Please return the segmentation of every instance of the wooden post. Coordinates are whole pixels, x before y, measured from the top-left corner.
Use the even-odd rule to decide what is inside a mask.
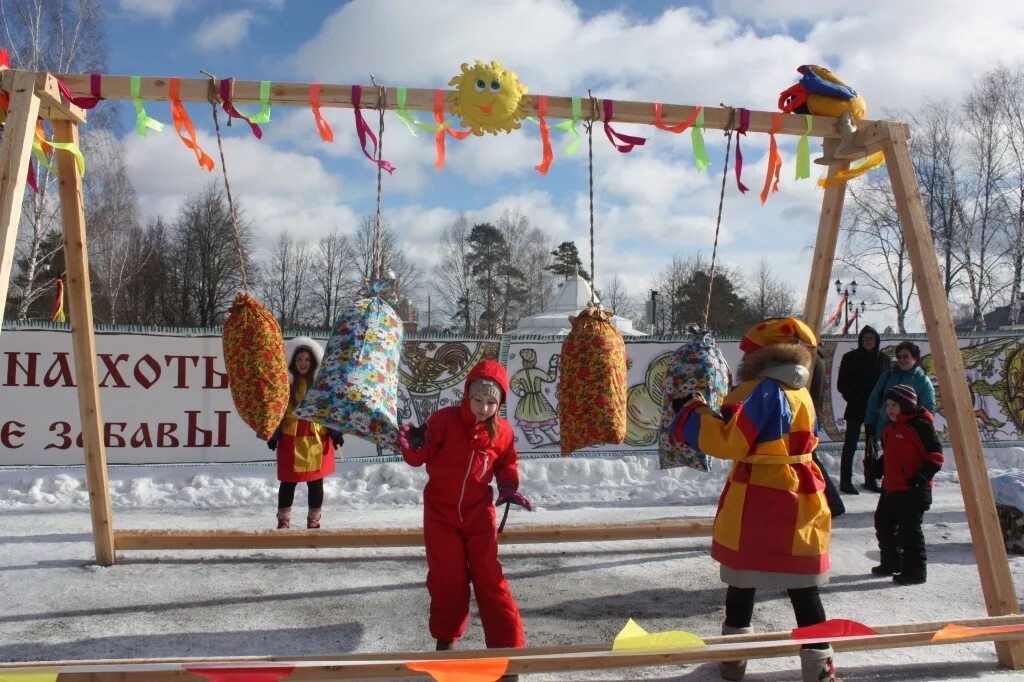
[[[846,182],[825,187],[814,253],[811,265],[803,318],[816,335],[819,334],[823,320],[825,305],[831,285],[831,276],[846,190]],[[849,163],[843,162],[829,166],[827,176],[832,179],[838,172],[848,169]]]
[[[970,392],[965,379],[965,371],[950,311],[943,287],[930,229],[921,200],[918,182],[908,147],[909,131],[905,124],[889,123],[889,140],[882,144],[902,230],[907,245],[944,408],[944,415],[949,432],[988,614],[994,616],[1020,613],[997,516]],[[996,643],[997,656],[1002,665],[1015,669],[1024,668],[1024,643],[1017,641]]]
[[[75,158],[70,152],[57,151],[59,191],[61,207],[65,260],[78,398],[96,556],[100,565],[109,566],[115,563],[113,531],[104,445],[104,432],[99,393],[87,247],[82,180]],[[78,125],[72,121],[54,120],[54,139],[59,142],[78,144]]]
[[[19,73],[13,80],[10,103],[0,153],[0,322],[4,317],[5,307],[13,264],[17,233],[21,215],[36,120],[39,112],[40,100],[34,91],[35,78],[33,73]]]

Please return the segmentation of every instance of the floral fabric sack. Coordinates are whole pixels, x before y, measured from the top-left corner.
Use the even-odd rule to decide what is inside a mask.
[[[610,314],[595,308],[588,308],[575,317],[570,318],[571,329],[563,343],[561,351],[561,364],[562,372],[558,389],[558,409],[560,428],[560,449],[563,456],[591,445],[622,443],[627,433],[627,361],[624,341],[620,333],[609,320]]]
[[[278,322],[270,312],[250,296],[239,292],[224,325],[222,334],[223,352],[231,396],[240,418],[254,430],[260,439],[267,440],[278,426],[286,413],[289,396],[289,379],[283,335]]]
[[[384,284],[371,285],[369,297],[358,300],[350,307],[342,312],[334,325],[326,346],[322,363],[314,383],[294,411],[295,415],[337,430],[363,438],[384,447],[397,449],[397,406],[400,357],[403,334],[402,321],[383,296]]]
[[[705,335],[700,339],[683,345],[675,351],[666,373],[665,378],[658,446],[659,466],[663,469],[685,466],[704,471],[710,471],[710,461],[708,456],[671,436],[671,426],[676,415],[672,401],[694,393],[702,394],[708,405],[718,411],[721,407],[724,398],[730,390],[731,372],[722,352],[710,335]]]

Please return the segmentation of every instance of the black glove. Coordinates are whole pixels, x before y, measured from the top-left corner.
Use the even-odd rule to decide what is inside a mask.
[[[267,445],[270,450],[276,450],[278,443],[278,439],[272,437],[266,441]]]
[[[673,399],[672,404],[673,411],[677,413],[683,409],[687,404],[693,400],[701,400],[703,403],[703,396],[696,393],[692,393]]]
[[[919,472],[912,477],[907,479],[906,483],[911,490],[918,490],[924,487],[930,487],[930,482],[924,475]]]
[[[418,426],[410,428],[407,434],[407,437],[410,447],[417,450],[423,447],[426,442],[427,424],[424,423]]]
[[[928,510],[932,503],[932,491],[930,481],[920,472],[906,481],[912,498],[922,512]]]
[[[331,440],[335,449],[341,448],[344,444],[344,438],[342,432],[332,431],[331,434]]]

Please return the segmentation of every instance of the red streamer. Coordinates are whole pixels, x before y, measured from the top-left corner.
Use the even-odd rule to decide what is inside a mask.
[[[773,114],[773,124],[769,133],[770,137],[770,145],[769,152],[768,167],[764,185],[760,198],[762,205],[766,203],[769,193],[773,193],[778,192],[779,181],[782,164],[782,157],[779,151],[775,135],[781,128],[781,113],[777,112]]]
[[[316,126],[321,139],[325,142],[333,142],[333,130],[329,124],[320,113],[320,95],[321,85],[318,83],[313,83],[310,87],[309,99]]]
[[[665,124],[663,121],[663,105],[660,103],[653,103],[654,117],[653,125],[658,128],[676,134],[680,134],[689,128],[694,124],[702,109],[701,105],[695,106],[693,111],[688,119],[680,124],[672,125]]]
[[[740,139],[742,135],[744,138],[749,127],[750,113],[749,109],[740,108],[740,124],[737,130],[734,170],[738,189],[742,194],[750,190],[742,183],[741,178],[743,163],[743,159],[740,144]]]
[[[537,103],[543,152],[542,162],[534,168],[542,175],[546,175],[553,160],[553,154],[550,136],[549,126],[546,120],[547,108],[547,96],[539,94]]]
[[[435,141],[437,156],[435,163],[435,168],[440,169],[444,166],[446,153],[445,148],[445,135],[448,134],[459,140],[465,139],[473,131],[469,130],[456,130],[451,128],[445,123],[444,116],[444,98],[445,92],[439,89],[435,89],[434,94],[434,115],[436,124],[438,129],[435,135]]]
[[[189,667],[184,668],[188,673],[204,677],[214,682],[278,682],[289,677],[294,672],[294,666],[277,666],[273,667],[265,667],[211,668]]]
[[[199,165],[210,172],[216,167],[212,158],[206,154],[199,144],[194,126],[180,99],[180,78],[171,78],[169,82],[169,98],[171,102],[172,114],[172,120],[177,133],[184,145],[195,153]],[[183,134],[183,130],[187,133],[188,137]]]
[[[247,117],[239,112],[232,103],[232,95],[234,78],[229,78],[220,81],[219,87],[223,110],[231,117],[237,118],[246,122],[250,127],[254,136],[258,139],[262,139],[262,132],[261,128]]]
[[[83,109],[91,109],[104,99],[101,95],[101,75],[94,73],[90,75],[90,87],[91,97],[74,97],[67,86],[61,81],[57,79],[58,88],[62,95],[73,104]]]
[[[374,164],[379,165],[381,169],[390,173],[394,172],[394,168],[387,160],[379,160],[376,158],[378,150],[378,141],[372,130],[364,118],[360,109],[361,93],[361,86],[357,85],[353,85],[351,89],[351,96],[357,132],[362,149],[364,153]],[[367,149],[367,137],[372,142],[373,148],[372,156]]]
[[[851,636],[874,635],[880,634],[870,627],[855,621],[844,619],[832,619],[817,624],[793,629],[791,635],[794,640],[815,640],[826,641],[831,638]]]
[[[646,138],[619,133],[612,128],[610,124],[613,119],[613,105],[612,101],[607,99],[603,101],[604,119],[604,130],[609,140],[619,153],[626,153],[630,152],[637,146],[641,146],[645,144]],[[620,145],[616,140],[624,143]]]

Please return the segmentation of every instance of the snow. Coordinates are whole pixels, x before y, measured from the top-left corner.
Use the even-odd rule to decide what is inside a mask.
[[[433,649],[426,624],[425,562],[421,548],[161,551],[122,552],[113,568],[96,566],[84,470],[80,467],[0,468],[0,533],[5,551],[0,556],[0,661],[74,660],[112,658],[375,653]],[[704,538],[673,540],[502,546],[502,564],[521,609],[530,646],[609,644],[630,616],[650,632],[679,629],[707,636],[720,631],[725,590]],[[979,617],[986,615],[953,459],[947,450],[947,465],[937,478],[934,507],[925,516],[930,575],[925,586],[899,587],[868,573],[878,556],[872,524],[876,495],[846,496],[847,514],[835,519],[832,540],[832,577],[822,596],[828,616],[877,624]],[[660,471],[652,457],[530,459],[521,462],[522,491],[538,506],[533,514],[514,509],[508,524],[583,524],[712,517],[727,468],[719,465],[709,474],[683,469]],[[266,529],[274,523],[277,483],[272,465],[110,466],[108,470],[115,528]],[[329,528],[419,527],[424,472],[404,465],[345,462],[326,482],[324,525]],[[992,643],[837,654],[837,666],[845,680],[1021,679],[1021,673],[998,669]],[[523,681],[644,679],[700,681],[720,679],[715,665],[526,675]],[[752,625],[759,631],[787,630],[795,625],[785,592],[761,591]],[[751,660],[747,680],[778,681],[798,678],[796,657]],[[1024,449],[989,448],[985,459],[992,474],[1024,469]],[[481,628],[475,610],[460,649],[483,648]],[[1024,557],[1010,556],[1010,568],[1017,586],[1024,582]],[[304,518],[305,489],[299,486],[294,516]],[[826,468],[838,471],[838,457],[824,452]]]

